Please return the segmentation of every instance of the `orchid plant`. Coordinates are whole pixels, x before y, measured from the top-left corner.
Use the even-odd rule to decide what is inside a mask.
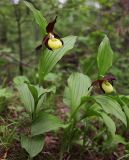
[[[97,118],[100,122],[105,124],[106,128],[105,133],[108,136],[105,140],[107,145],[109,146],[119,144],[117,143],[122,143],[126,145],[128,144],[120,135],[116,134],[116,126],[114,120],[112,119],[112,115],[118,119],[123,123],[126,128],[127,126],[127,118],[128,120],[127,112],[127,109],[129,113],[129,109],[126,105],[126,110],[124,109],[123,111],[123,105],[119,102],[121,101],[121,97],[117,94],[113,86],[113,81],[116,80],[115,76],[111,75],[107,75],[107,73],[109,69],[112,65],[113,57],[113,52],[110,45],[109,40],[107,36],[105,36],[101,43],[99,47],[97,57],[98,71],[98,79],[92,82],[90,78],[88,76],[81,73],[75,73],[70,76],[68,80],[68,85],[65,89],[64,96],[64,103],[70,108],[70,112],[69,114],[67,123],[68,127],[64,129],[64,133],[62,139],[62,143],[60,156],[60,160],[64,159],[63,158],[64,153],[70,152],[70,150],[73,144],[78,143],[82,145],[84,147],[86,147],[89,140],[86,135],[88,125],[92,120]],[[94,94],[94,88],[95,86],[99,87],[100,91]],[[102,91],[101,96],[99,92]],[[97,135],[94,136],[97,137]],[[91,128],[92,124],[90,127]]]
[[[76,41],[76,36],[69,36],[64,38],[60,38],[56,32],[55,34],[54,27],[57,20],[57,17],[52,21],[48,23],[46,19],[42,15],[39,10],[35,9],[31,3],[24,1],[25,5],[31,10],[42,34],[43,38],[42,44],[37,47],[37,49],[41,49],[41,57],[39,63],[38,70],[39,84],[31,84],[29,80],[23,76],[15,78],[14,81],[16,86],[19,91],[21,99],[29,116],[30,120],[30,132],[26,135],[21,135],[21,144],[23,148],[27,151],[29,155],[30,160],[43,150],[45,133],[50,131],[54,131],[62,128],[63,135],[62,136],[62,140],[60,156],[60,160],[64,158],[63,157],[65,152],[69,152],[71,148],[74,143],[78,143],[84,146],[85,148],[87,139],[86,138],[86,134],[87,121],[94,117],[98,118],[101,122],[105,124],[107,132],[107,139],[111,142],[119,143],[120,139],[120,136],[116,134],[116,126],[114,121],[110,115],[114,116],[118,119],[127,127],[129,122],[129,109],[126,103],[128,97],[123,96],[119,96],[115,91],[113,85],[113,81],[116,80],[115,76],[106,74],[112,65],[113,59],[113,52],[111,48],[109,40],[106,35],[99,46],[97,57],[98,71],[98,79],[92,82],[90,78],[82,73],[74,73],[70,76],[68,80],[68,84],[65,89],[64,96],[64,102],[70,109],[67,120],[66,122],[61,121],[58,117],[44,109],[45,101],[47,99],[47,95],[51,93],[55,94],[55,88],[49,88],[45,89],[43,86],[45,78],[48,74],[54,67],[60,59],[64,56],[66,52],[73,48]],[[102,90],[103,94],[93,94],[94,88],[95,86],[99,86],[100,90]],[[127,143],[123,140],[120,142],[125,144]],[[82,130],[80,126],[84,126]]]
[[[61,39],[53,30],[54,30],[54,26],[56,22],[57,16],[52,22],[48,23],[47,22],[47,21],[38,10],[33,7],[31,3],[30,3],[26,1],[24,3],[28,6],[33,13],[36,21],[38,24],[42,34],[43,38],[43,42],[38,49],[42,47],[43,46],[41,50],[41,56],[38,69],[39,84],[34,85],[30,83],[30,82],[27,78],[23,76],[19,76],[15,78],[14,79],[14,83],[20,94],[21,100],[23,103],[25,107],[25,109],[28,114],[30,121],[29,133],[28,131],[25,135],[21,134],[21,144],[23,148],[27,151],[29,155],[29,159],[33,159],[43,148],[45,139],[44,135],[46,132],[58,130],[56,129],[60,128],[65,128],[66,126],[58,117],[52,114],[47,110],[46,109],[44,105],[47,98],[47,95],[54,94],[55,92],[55,87],[51,87],[46,89],[43,87],[43,83],[46,76],[53,68],[59,60],[63,57],[65,53],[72,49],[74,45],[76,40],[76,36],[69,36]]]

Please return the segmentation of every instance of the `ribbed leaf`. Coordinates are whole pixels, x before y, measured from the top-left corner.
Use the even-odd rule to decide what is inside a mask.
[[[114,139],[113,140],[114,145],[115,144],[119,144],[120,143],[125,145],[129,143],[127,142],[126,142],[125,138],[120,135],[115,135]]]
[[[38,92],[38,103],[36,108],[36,112],[40,112],[38,111],[42,110],[43,106],[43,103],[46,96],[46,94],[52,92],[50,93],[55,93],[56,89],[54,86],[50,88],[46,89],[41,88],[43,87],[36,86],[36,88]]]
[[[100,112],[100,114],[104,122],[107,127],[108,131],[110,132],[113,137],[114,137],[116,131],[116,127],[114,122],[108,115],[103,112]]]
[[[51,71],[56,64],[64,55],[67,51],[73,48],[76,40],[76,36],[70,36],[63,38],[64,45],[63,48],[53,51],[51,51],[47,49],[42,53],[39,65],[39,77],[40,81],[43,81],[45,76]]]
[[[40,87],[37,85],[33,85],[28,82],[27,83],[23,83],[21,80],[20,84],[19,86],[19,82],[17,86],[16,84],[16,86],[19,92],[21,100],[23,103],[27,112],[32,113],[33,113],[35,109],[36,113],[40,111],[41,109],[42,111],[42,105],[46,94],[52,92],[56,93],[55,92],[55,88],[54,86],[50,88],[46,89],[44,89],[44,88],[40,86]]]
[[[125,103],[123,106],[123,109],[127,118],[128,122],[128,127],[129,125],[129,108]]]
[[[25,82],[29,82],[28,78],[24,76],[16,76],[13,80],[15,86],[17,87],[19,85],[23,84]]]
[[[19,92],[21,100],[23,103],[27,112],[32,113],[33,113],[34,109],[34,99],[27,85],[28,84],[23,83],[23,84],[17,86],[17,88]]]
[[[24,148],[29,154],[31,158],[35,157],[36,155],[42,151],[44,144],[44,140],[43,135],[39,135],[39,136],[30,137],[24,136],[21,137],[21,142],[22,148]]]
[[[37,24],[38,24],[42,35],[45,35],[46,33],[46,29],[47,23],[46,19],[42,16],[41,12],[35,8],[34,7],[32,4],[26,1],[24,1],[24,2],[28,8],[32,11],[33,14]]]
[[[107,71],[112,65],[113,56],[113,52],[111,48],[109,40],[107,36],[105,36],[99,47],[98,51],[97,60],[99,72],[100,75],[104,75]]]
[[[55,116],[48,113],[42,113],[42,111],[34,121],[33,121],[31,129],[32,133],[33,136],[45,133],[49,131],[57,130],[57,129],[61,127],[65,127],[65,125]]]
[[[100,104],[100,105],[105,112],[109,114],[109,113],[113,115],[117,118],[120,119],[127,127],[127,122],[125,114],[122,110],[120,105],[119,104],[119,103],[110,97],[106,96],[94,96],[93,98],[95,99],[98,104]]]
[[[89,78],[89,77],[81,73],[75,73],[71,75],[68,80],[68,86],[67,93],[69,89],[69,94],[67,95],[71,96],[69,98],[70,104],[71,102],[72,111],[73,111],[79,106],[81,102],[81,98],[88,95],[89,94],[89,90],[87,89],[91,86],[91,82]]]
[[[71,106],[71,102],[69,88],[67,87],[65,87],[64,94],[63,101],[67,106]]]
[[[12,89],[6,88],[0,88],[0,97],[10,98],[14,95],[13,94],[11,90]]]
[[[86,117],[95,116],[97,119],[97,117],[101,117],[106,126],[108,130],[112,136],[113,138],[114,136],[116,131],[116,127],[114,122],[109,116],[109,115],[102,111],[102,109],[100,105],[101,104],[95,103],[88,109],[90,110],[87,110],[85,115]]]
[[[34,101],[37,101],[38,97],[38,92],[36,86],[32,85],[28,83],[26,83],[34,99]]]
[[[122,98],[121,96],[121,101],[123,109],[127,119],[128,126],[129,128],[129,99],[124,96]]]

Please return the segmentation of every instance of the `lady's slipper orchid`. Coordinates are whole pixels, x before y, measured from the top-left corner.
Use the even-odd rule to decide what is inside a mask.
[[[93,86],[95,86],[99,84],[100,89],[105,93],[112,93],[114,91],[113,84],[113,80],[115,80],[117,79],[113,76],[106,76],[101,79],[97,80],[93,82],[92,83],[90,87],[89,88]]]
[[[61,48],[63,46],[63,42],[57,34],[55,33],[54,33],[53,29],[54,31],[54,26],[56,22],[57,16],[54,20],[47,25],[46,30],[48,34],[44,37],[43,42],[48,49],[53,50]]]

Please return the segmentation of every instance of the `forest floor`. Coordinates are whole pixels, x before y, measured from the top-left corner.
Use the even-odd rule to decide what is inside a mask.
[[[87,148],[84,151],[80,145],[76,145],[71,149],[70,153],[65,153],[63,159],[64,160],[118,160],[118,158],[123,156],[125,153],[125,149],[124,145],[120,144],[119,144],[115,151],[109,154],[105,153],[97,153],[95,150]],[[58,135],[55,135],[51,133],[47,133],[45,137],[45,145],[43,150],[39,155],[34,158],[34,160],[59,160],[60,150],[60,145],[61,141]],[[4,149],[1,145],[0,148],[0,160],[26,160],[28,159],[28,155],[25,150],[21,148],[20,142],[19,142],[16,140],[14,140],[12,144],[8,149],[9,150]],[[65,120],[66,116],[66,111],[67,113],[68,109],[58,98],[56,104],[57,108],[57,114],[61,119]],[[127,159],[121,159],[124,160],[129,160]],[[23,132],[22,130],[21,132]],[[90,132],[89,134],[91,134]]]

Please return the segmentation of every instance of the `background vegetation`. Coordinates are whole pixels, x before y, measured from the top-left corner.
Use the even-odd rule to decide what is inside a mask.
[[[116,87],[122,91],[123,85],[126,85],[128,87],[128,73],[124,71],[128,68],[129,40],[128,33],[129,35],[129,27],[128,29],[129,19],[128,13],[129,11],[129,6],[128,1],[124,0],[100,0],[96,1],[74,0],[61,1],[55,0],[43,1],[41,0],[37,1],[31,0],[32,4],[38,9],[41,10],[42,14],[46,17],[49,22],[54,16],[58,15],[58,21],[56,25],[56,29],[57,33],[63,37],[67,35],[75,35],[79,36],[77,45],[75,50],[71,51],[74,53],[67,56],[63,59],[70,62],[64,64],[60,63],[60,66],[56,66],[61,69],[60,70],[59,74],[63,73],[67,68],[70,68],[67,70],[80,70],[85,72],[89,75],[96,76],[93,73],[94,68],[90,64],[95,63],[93,58],[97,51],[98,46],[102,39],[104,34],[107,34],[111,42],[111,46],[115,52],[114,64],[115,66],[112,72],[118,77],[120,87]],[[19,74],[19,50],[22,50],[22,61],[24,73],[25,75],[28,74],[31,76],[35,74],[35,68],[38,66],[34,64],[38,56],[35,52],[36,46],[41,42],[42,38],[37,26],[34,21],[32,13],[21,1],[18,7],[19,11],[18,16],[16,12],[16,7],[9,0],[5,0],[0,2],[1,9],[0,12],[0,28],[1,45],[0,49],[1,59],[1,79],[3,84],[5,80],[6,81],[10,81],[14,76]],[[18,22],[20,23],[20,29],[21,35],[19,35]],[[124,92],[128,93],[128,89],[126,91],[126,88]],[[34,81],[35,76],[31,77]],[[66,67],[70,65],[70,67]]]

